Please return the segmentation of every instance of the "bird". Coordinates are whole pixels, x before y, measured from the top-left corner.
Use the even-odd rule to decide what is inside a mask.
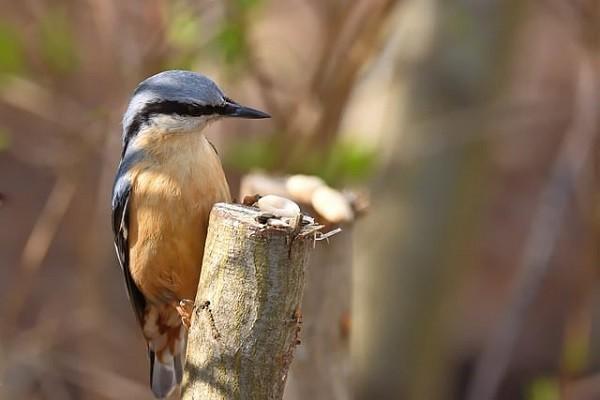
[[[123,117],[122,151],[112,190],[112,225],[117,256],[124,278],[126,290],[146,342],[150,366],[150,387],[155,397],[161,399],[168,396],[182,381],[185,344],[201,269],[210,210],[216,202],[231,202],[231,196],[226,178],[216,149],[203,134],[203,130],[210,122],[229,117],[255,119],[270,118],[267,113],[240,104],[227,97],[211,79],[199,73],[181,70],[171,70],[158,73],[142,81],[134,91]]]

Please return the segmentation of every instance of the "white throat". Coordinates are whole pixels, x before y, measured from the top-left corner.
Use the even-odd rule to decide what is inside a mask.
[[[212,115],[206,116],[206,115],[195,117],[187,116],[183,116],[175,114],[159,114],[152,117],[149,122],[149,126],[166,133],[174,133],[197,132],[202,130],[211,122],[219,118],[219,115]]]

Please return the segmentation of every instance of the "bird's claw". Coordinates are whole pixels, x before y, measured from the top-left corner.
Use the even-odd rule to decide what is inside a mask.
[[[179,314],[183,325],[189,330],[191,323],[191,318],[195,308],[194,301],[189,299],[182,299],[179,303],[175,308]]]

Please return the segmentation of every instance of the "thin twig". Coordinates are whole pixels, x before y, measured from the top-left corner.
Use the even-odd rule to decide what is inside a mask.
[[[20,275],[7,298],[12,300],[7,302],[8,308],[6,313],[7,317],[3,324],[7,327],[16,328],[18,319],[31,290],[34,277],[39,270],[62,221],[70,205],[76,191],[76,185],[71,178],[62,176],[58,178],[38,219],[26,243],[22,254]]]
[[[314,238],[315,242],[318,241],[327,240],[328,244],[329,242],[329,238],[341,232],[343,230],[342,229],[338,227],[338,228],[332,230],[326,233],[318,232],[315,233],[315,237]]]
[[[0,101],[8,105],[46,120],[55,124],[70,132],[88,121],[83,119],[88,113],[75,101],[63,95],[59,96],[32,80],[19,77],[6,78],[0,93]],[[70,119],[63,118],[62,115],[69,115]],[[75,117],[79,118],[76,122],[70,120]],[[56,112],[64,109],[63,113]]]
[[[286,154],[286,159],[281,161],[283,166],[288,167],[310,148],[317,147],[326,149],[334,143],[342,117],[343,112],[350,98],[351,90],[358,77],[362,68],[375,52],[382,46],[382,33],[392,13],[393,7],[398,4],[398,0],[382,0],[377,2],[356,2],[353,7],[345,11],[344,23],[335,31],[330,33],[335,35],[330,44],[330,49],[323,53],[327,56],[325,61],[320,62],[311,81],[308,93],[300,99],[307,101],[316,98],[324,99],[320,105],[319,117],[310,134],[291,151]],[[303,122],[297,118],[292,118],[286,135],[294,135],[301,130],[301,126],[295,126]],[[300,110],[303,103],[298,103],[296,110]]]

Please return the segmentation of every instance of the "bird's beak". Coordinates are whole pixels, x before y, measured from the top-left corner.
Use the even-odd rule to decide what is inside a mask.
[[[227,117],[245,118],[250,119],[259,119],[270,118],[272,117],[268,114],[259,110],[244,106],[243,106],[232,100],[228,99],[227,100],[225,111],[223,115]]]

